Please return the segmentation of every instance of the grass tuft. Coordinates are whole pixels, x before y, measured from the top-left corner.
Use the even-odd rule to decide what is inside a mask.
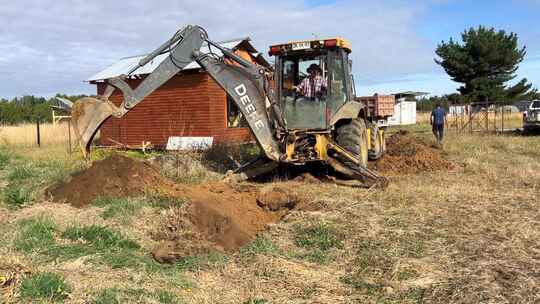
[[[37,169],[30,164],[26,163],[24,164],[19,164],[14,166],[11,170],[7,177],[7,178],[10,183],[17,182],[21,182],[25,180],[35,176],[37,173]]]
[[[336,228],[333,227],[326,223],[320,223],[304,227],[298,226],[296,232],[295,241],[294,239],[296,245],[301,247],[308,248],[315,248],[320,250],[325,251],[329,250],[333,248],[342,248],[343,246],[342,241],[343,237]]]
[[[123,197],[121,198],[105,197],[101,197],[96,199],[93,204],[100,207],[105,207],[105,209],[101,215],[104,219],[116,218],[120,218],[126,224],[130,222],[132,216],[134,216],[143,206],[142,202],[137,199]]]
[[[112,288],[108,288],[103,290],[95,297],[95,298],[93,302],[95,304],[120,304],[120,295],[117,289]]]
[[[241,253],[245,255],[254,255],[258,254],[275,255],[279,254],[279,248],[269,239],[265,237],[257,237],[257,238],[242,248],[241,249]]]
[[[297,226],[295,231],[294,244],[307,250],[307,253],[298,255],[298,257],[306,259],[312,262],[321,264],[326,263],[329,259],[329,254],[330,250],[343,248],[343,240],[344,236],[334,227],[326,223],[318,223],[306,226]]]
[[[92,225],[90,226],[81,227],[75,226],[69,227],[62,233],[62,237],[74,241],[81,240],[95,247],[99,250],[121,250],[125,249],[130,250],[135,250],[141,248],[136,242],[123,238],[121,234],[108,228],[103,226]]]
[[[31,202],[31,195],[28,189],[21,185],[17,184],[10,184],[4,189],[3,194],[3,201],[9,208],[14,209],[22,208],[27,204]]]
[[[97,304],[109,304],[132,303],[159,303],[168,304],[179,303],[178,297],[172,293],[164,290],[158,290],[154,292],[151,292],[144,289],[121,288],[108,288],[100,291],[95,297],[92,303]]]
[[[0,170],[1,170],[5,169],[10,162],[11,158],[11,155],[6,151],[4,151],[0,150]]]
[[[63,277],[59,274],[47,272],[45,273],[38,273],[24,279],[21,284],[20,291],[21,297],[32,302],[37,301],[48,301],[59,302],[66,299],[71,291],[71,286],[66,283]]]
[[[182,258],[176,265],[179,269],[185,271],[200,271],[206,269],[218,267],[224,265],[228,262],[230,258],[226,255],[215,251],[209,252],[211,253],[200,255],[190,256]]]
[[[54,234],[57,228],[54,222],[49,218],[42,216],[32,218],[23,220],[19,223],[19,233],[15,240],[15,247],[20,250],[28,254],[46,250],[54,246],[55,244]]]

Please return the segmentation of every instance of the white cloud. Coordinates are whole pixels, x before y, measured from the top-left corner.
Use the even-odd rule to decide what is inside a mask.
[[[429,73],[438,70],[433,63],[433,50],[431,44],[419,37],[415,32],[416,21],[425,13],[423,1],[399,5],[394,1],[341,1],[335,4],[307,7],[302,0],[252,1],[223,0],[219,2],[187,0],[137,1],[107,1],[103,0],[87,1],[59,1],[26,0],[3,3],[0,9],[0,18],[6,21],[0,30],[0,91],[3,96],[27,94],[41,94],[93,92],[94,88],[81,81],[122,57],[147,52],[158,46],[182,26],[188,24],[199,24],[207,29],[212,40],[219,40],[250,36],[260,51],[266,52],[268,45],[289,40],[311,38],[313,33],[321,37],[332,36],[344,36],[352,42],[355,77],[359,83],[371,85],[386,79],[410,74]]]

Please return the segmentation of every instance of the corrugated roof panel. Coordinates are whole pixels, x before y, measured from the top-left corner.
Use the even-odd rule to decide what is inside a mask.
[[[105,69],[90,77],[87,81],[96,81],[103,80],[119,76],[123,74],[127,74],[132,68],[136,66],[140,60],[147,55],[136,56],[123,58]],[[158,56],[144,66],[137,69],[132,75],[139,75],[148,74],[154,71],[159,65],[162,62],[168,57],[168,53],[165,53]],[[220,46],[230,49],[233,49],[245,41],[249,41],[249,38],[242,40],[228,41],[223,43],[219,43]],[[184,68],[184,70],[195,69],[200,68],[200,65],[193,61]],[[207,44],[203,44],[201,48],[201,52],[206,54],[211,53]],[[223,55],[219,49],[212,47],[212,52],[219,56]]]

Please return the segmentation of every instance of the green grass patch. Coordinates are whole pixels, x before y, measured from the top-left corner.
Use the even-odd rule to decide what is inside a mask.
[[[132,217],[143,207],[143,203],[138,199],[122,197],[121,198],[105,197],[100,197],[93,202],[93,206],[94,205],[105,208],[101,216],[105,219],[118,218],[123,220],[126,224],[130,222]]]
[[[73,241],[83,241],[101,251],[104,250],[136,250],[141,247],[134,241],[126,239],[119,233],[103,226],[92,225],[83,227],[75,226],[68,227],[62,234],[63,238]]]
[[[94,225],[81,227],[77,226],[68,227],[65,231],[61,232],[57,231],[56,225],[49,219],[44,217],[37,217],[21,221],[20,226],[20,231],[15,240],[15,248],[28,254],[39,254],[41,260],[47,261],[56,260],[69,260],[79,258],[85,256],[90,256],[89,261],[106,264],[113,268],[118,268],[144,266],[144,257],[138,255],[139,244],[131,240],[125,238],[119,233],[107,227]],[[63,242],[60,245],[55,239],[55,234],[65,240],[71,242]]]
[[[343,248],[343,234],[339,232],[339,230],[327,223],[317,223],[307,226],[297,226],[295,231],[294,242],[297,246],[302,247],[308,251],[304,253],[298,254],[297,257],[309,260],[309,261],[322,264],[327,262],[330,258],[329,254],[332,249],[339,249]]]
[[[9,184],[3,191],[3,201],[8,208],[12,209],[16,209],[24,207],[32,201],[31,193],[27,188],[22,185],[16,184]]]
[[[29,254],[47,250],[55,246],[55,242],[54,235],[57,228],[54,222],[49,218],[42,216],[32,218],[23,220],[19,223],[19,233],[15,240],[15,248]]]
[[[70,158],[64,159],[34,159],[24,155],[22,156],[14,154],[9,159],[10,166],[6,167],[5,178],[8,184],[3,191],[2,196],[2,200],[4,204],[11,208],[18,208],[28,206],[34,201],[43,197],[43,191],[51,185],[64,180],[71,173],[82,167],[82,162]],[[0,166],[2,161],[0,156]]]
[[[21,284],[20,291],[21,297],[26,300],[31,302],[38,301],[48,301],[59,302],[65,300],[68,296],[72,289],[60,274],[46,272],[48,273],[38,273],[24,279]]]
[[[17,182],[21,182],[37,175],[37,171],[36,168],[28,163],[23,163],[25,164],[18,164],[12,167],[7,177],[8,181],[11,183]]]
[[[265,237],[257,237],[257,238],[242,248],[241,248],[240,252],[244,255],[254,255],[258,254],[269,255],[278,255],[280,252],[279,248],[269,239]]]
[[[11,155],[6,151],[0,151],[0,170],[4,170],[10,162],[11,158]]]
[[[230,257],[217,251],[213,251],[207,254],[191,256],[185,257],[176,263],[176,266],[182,270],[186,271],[198,271],[206,269],[218,267],[224,265],[229,262]]]
[[[179,303],[179,301],[178,297],[174,294],[165,290],[161,290],[156,293],[157,300],[161,303],[166,304],[172,304]]]
[[[333,248],[342,248],[343,246],[342,239],[343,241],[343,235],[335,228],[326,223],[320,223],[312,225],[303,227],[299,225],[296,230],[296,234],[294,240],[296,245],[301,247],[308,248],[315,248],[320,250],[325,251],[329,250]]]
[[[92,303],[97,304],[109,304],[132,303],[158,303],[167,304],[180,303],[180,299],[173,293],[163,290],[158,290],[153,292],[143,289],[121,288],[106,288],[108,289],[101,290],[95,297]]]

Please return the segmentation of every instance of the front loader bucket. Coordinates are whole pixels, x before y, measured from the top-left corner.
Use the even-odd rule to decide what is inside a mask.
[[[72,120],[75,132],[75,136],[84,155],[86,158],[90,150],[90,145],[95,134],[104,121],[116,112],[115,106],[111,102],[89,97],[78,99],[73,105],[72,110]]]

